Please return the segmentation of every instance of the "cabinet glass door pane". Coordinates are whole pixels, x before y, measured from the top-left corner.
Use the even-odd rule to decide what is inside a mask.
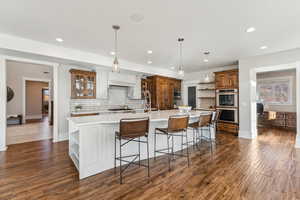
[[[76,75],[75,81],[75,85],[76,95],[78,97],[83,96],[84,88],[84,77],[79,75]]]

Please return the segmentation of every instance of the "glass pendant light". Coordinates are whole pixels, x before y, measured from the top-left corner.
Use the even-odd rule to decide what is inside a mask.
[[[180,47],[179,45],[180,49],[180,61],[178,69],[178,75],[183,77],[184,75],[183,65],[182,60],[182,44],[184,40],[184,38],[178,38],[178,40]]]
[[[112,67],[112,72],[118,72],[118,73],[120,72],[120,68],[118,59],[117,55],[118,57],[118,53],[117,49],[118,51],[117,46],[118,48],[117,43],[118,43],[117,32],[120,28],[121,27],[117,25],[113,25],[112,28],[114,29],[115,33],[115,48],[114,53],[115,51],[115,55]]]

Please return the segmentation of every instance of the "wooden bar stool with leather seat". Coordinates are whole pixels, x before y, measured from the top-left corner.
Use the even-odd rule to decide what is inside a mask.
[[[156,159],[156,153],[159,153],[168,155],[169,169],[170,171],[171,169],[171,164],[170,164],[172,156],[176,156],[187,157],[188,167],[190,163],[189,159],[188,142],[188,138],[187,131],[189,119],[189,115],[172,115],[174,116],[169,116],[168,123],[168,127],[166,128],[157,128],[155,129],[154,138],[154,159]],[[156,150],[156,141],[157,135],[165,135],[167,139],[167,148],[161,149]],[[181,137],[181,154],[175,153],[174,152],[174,136],[177,137]],[[183,154],[183,147],[185,144],[187,145],[186,152],[186,154]],[[172,138],[172,145],[170,148],[170,144],[169,139]],[[183,144],[183,140],[184,136],[186,139],[186,143],[184,143]],[[171,149],[171,154],[170,152]]]
[[[199,148],[198,144],[200,140],[199,130],[200,126],[200,115],[198,121],[191,123],[188,125],[188,128],[192,129],[193,133],[193,141],[191,141],[193,145],[194,147],[195,145],[195,143],[198,148]]]
[[[216,140],[217,126],[220,116],[220,112],[221,114],[220,110],[215,110],[217,111],[213,112],[212,118],[210,126],[212,128],[214,128],[215,134],[215,139],[213,141],[216,143],[214,144],[219,144]]]
[[[200,115],[199,122],[199,126],[201,133],[200,137],[200,141],[202,144],[202,139],[204,139],[209,142],[210,142],[211,153],[212,151],[212,141],[213,143],[211,136],[211,130],[212,118],[212,114],[207,114],[205,115]],[[204,129],[208,130],[209,135],[208,137],[204,136],[203,135],[203,130],[206,130]]]
[[[147,167],[148,169],[148,178],[150,177],[149,158],[149,145],[148,141],[149,125],[149,118],[147,117],[145,118],[141,118],[121,119],[120,122],[120,130],[115,132],[115,158],[114,163],[115,173],[116,171],[116,161],[119,160],[120,164],[120,182],[122,185],[122,175],[125,170],[132,164],[138,165],[140,166]],[[125,155],[124,157],[122,154],[122,147],[131,142],[137,142],[138,144],[138,154]],[[141,156],[140,145],[141,143],[145,143],[147,146],[147,165],[141,164],[141,159],[140,161]],[[117,140],[119,140],[119,156],[118,158],[116,154],[117,148]],[[122,167],[122,162],[124,162],[128,163],[124,168],[123,170]],[[140,137],[144,137],[147,139],[143,141],[142,141]],[[131,157],[131,161],[125,160],[123,159],[127,159]],[[139,159],[137,164],[136,161],[137,159]],[[123,144],[122,141],[126,141]]]

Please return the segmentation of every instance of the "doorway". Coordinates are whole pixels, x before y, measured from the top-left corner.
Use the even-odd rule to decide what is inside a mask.
[[[47,88],[42,88],[42,115],[44,116],[49,114],[49,107],[50,103],[49,102],[49,87],[48,89],[49,85]]]
[[[14,61],[7,61],[7,76],[6,83],[13,93],[13,98],[6,104],[7,116],[6,143],[8,145],[35,141],[53,139],[53,127],[49,121],[51,118],[49,110],[54,109],[51,107],[50,100],[52,99],[51,88],[53,77],[53,68],[49,66],[45,65]]]
[[[193,110],[194,109],[196,108],[196,87],[194,86],[190,86],[192,87],[188,87],[188,106],[191,106]]]
[[[283,70],[262,72],[256,73],[257,109],[257,127],[258,135],[264,134],[265,136],[268,134],[274,136],[273,132],[282,135],[292,135],[295,140],[296,132],[297,117],[296,88],[296,69],[289,69]]]
[[[252,95],[251,102],[251,121],[250,125],[251,131],[251,138],[256,138],[259,134],[258,127],[257,129],[258,124],[258,120],[257,117],[259,110],[262,110],[262,105],[258,106],[258,97],[257,92],[258,94],[257,83],[257,74],[262,73],[269,72],[273,72],[287,70],[295,70],[295,91],[296,89],[295,96],[295,105],[294,110],[293,110],[296,116],[295,123],[295,128],[296,132],[295,137],[295,147],[300,147],[300,121],[296,113],[299,113],[300,109],[300,93],[299,89],[300,81],[299,79],[300,75],[300,67],[299,63],[289,63],[291,64],[286,64],[274,66],[259,67],[255,68],[250,71],[250,85],[251,83],[250,91],[251,97]]]

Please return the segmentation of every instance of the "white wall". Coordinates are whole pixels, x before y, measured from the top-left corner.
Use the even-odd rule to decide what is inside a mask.
[[[7,64],[7,86],[11,87],[13,89],[14,93],[14,97],[11,101],[7,103],[7,115],[15,115],[22,114],[23,98],[23,77],[31,78],[36,79],[46,79],[51,80],[52,78],[52,67],[48,66],[22,62],[11,61],[7,61],[6,66]],[[44,74],[45,70],[51,72],[48,74]]]
[[[79,68],[77,67],[64,65],[60,65],[58,68],[58,126],[59,140],[64,140],[68,139],[68,123],[67,118],[70,117],[70,108],[71,88],[71,76],[69,70],[73,68]],[[79,69],[83,69],[87,70],[88,69],[82,68]]]
[[[6,128],[6,104],[7,96],[6,91],[7,93],[6,84],[6,65],[5,60],[4,58],[0,56],[0,151],[5,151],[6,149],[6,142],[5,144],[6,138],[6,134],[5,136]]]
[[[287,64],[286,68],[291,67],[297,67],[296,63],[300,61],[300,48],[297,49],[259,56],[252,57],[239,60],[239,83],[240,93],[239,97],[240,105],[240,126],[239,137],[248,138],[252,138],[256,137],[256,114],[254,115],[251,114],[251,109],[255,111],[256,105],[255,93],[256,91],[256,70],[260,70],[258,69],[261,68],[269,67],[270,71],[276,70],[276,66],[281,65]],[[296,143],[300,146],[300,141],[299,134],[298,135]],[[297,132],[299,133],[299,124],[297,124]],[[299,104],[297,107],[297,112],[299,112]],[[297,77],[299,73],[297,68]],[[299,87],[296,89],[299,90]],[[296,101],[299,102],[299,99]]]
[[[184,81],[188,82],[189,81],[197,81],[199,82],[204,81],[206,74],[210,74],[214,72],[223,71],[233,69],[235,69],[239,67],[236,65],[230,65],[232,66],[227,66],[214,68],[210,69],[200,70],[195,72],[185,73],[184,80]]]
[[[268,110],[280,112],[296,112],[296,70],[294,69],[290,70],[278,71],[265,72],[261,73],[257,73],[257,82],[263,80],[267,79],[274,78],[290,77],[292,78],[291,83],[291,93],[292,101],[290,105],[269,105],[265,104],[265,110],[269,111]]]

